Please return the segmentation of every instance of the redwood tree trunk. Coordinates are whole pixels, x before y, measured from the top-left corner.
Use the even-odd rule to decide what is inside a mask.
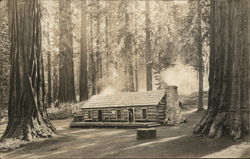
[[[233,136],[236,141],[244,134],[249,133],[249,113],[250,107],[249,96],[250,84],[249,43],[249,27],[250,21],[249,0],[231,0],[217,1],[211,0],[211,48],[210,63],[209,86],[210,84],[209,93],[209,101],[208,110],[198,125],[194,129],[194,134],[204,135],[208,135],[211,137],[221,137],[223,134],[228,133]]]
[[[198,5],[197,7],[198,11],[198,29],[197,44],[198,50],[197,48],[198,54],[198,69],[199,85],[199,96],[198,107],[198,111],[200,111],[204,110],[203,105],[203,79],[204,75],[203,77],[204,67],[203,60],[202,43],[203,43],[202,36],[202,28],[201,24],[202,20],[202,10],[201,1],[197,1]]]
[[[48,30],[47,41],[49,46],[49,50],[47,52],[47,63],[48,61],[47,65],[48,64],[47,68],[48,66],[48,73],[47,71],[48,75],[47,73],[48,77],[48,88],[47,97],[48,107],[49,105],[49,108],[52,103],[52,84],[51,69],[51,56],[50,43],[50,39],[49,28],[49,24],[48,26]]]
[[[96,48],[97,46],[96,51],[97,49],[96,54],[96,77],[97,85],[96,90],[97,88],[96,92],[98,95],[101,91],[102,87],[102,57],[100,42],[100,23],[101,25],[100,18],[100,4],[99,0],[97,0],[97,5],[96,3],[97,11],[97,23],[96,30],[97,28],[96,33]]]
[[[105,43],[106,53],[106,77],[109,77],[109,69],[111,60],[110,59],[110,55],[109,36],[110,27],[109,25],[110,21],[109,23],[109,18],[110,14],[108,13],[105,17],[105,37],[106,45]],[[109,1],[105,1],[105,9],[108,10],[110,9],[110,3]]]
[[[129,0],[126,0],[122,3],[125,3],[125,6],[123,7],[127,8],[124,10],[126,10],[124,16],[125,14],[125,25],[124,27],[126,31],[125,40],[125,56],[123,57],[127,58],[123,60],[125,60],[125,77],[127,81],[126,82],[127,86],[126,87],[126,91],[133,92],[135,91],[134,78],[134,69],[133,62],[130,60],[133,59],[132,50],[132,38],[129,28],[130,22],[129,17],[130,19],[130,15],[128,11],[129,5]]]
[[[90,60],[89,58],[90,71],[89,71],[91,75],[90,74],[91,84],[91,94],[89,95],[96,95],[97,91],[96,90],[96,73],[97,75],[96,68],[96,63],[94,49],[93,45],[94,41],[93,32],[93,19],[92,17],[88,18],[90,19]]]
[[[145,20],[146,24],[146,70],[147,86],[147,91],[152,91],[153,88],[152,83],[152,63],[151,50],[150,33],[150,21],[149,17],[150,13],[150,7],[149,9],[150,4],[148,3],[151,3],[147,0],[145,2],[146,18],[146,22]]]
[[[59,62],[59,81],[58,100],[60,102],[75,102],[76,100],[74,82],[74,75],[73,54],[73,35],[72,31],[71,10],[71,0],[60,0],[59,3],[59,9],[60,13],[59,20],[60,37],[59,42],[59,55],[60,53]]]
[[[138,41],[142,40],[139,38],[139,40],[135,40],[134,44],[135,48],[134,53],[135,51],[135,70],[134,72],[135,76],[134,74],[135,78],[135,83],[134,81],[135,85],[135,91],[138,92],[139,90],[139,82],[138,71],[139,73],[138,68],[138,50],[140,50],[136,47],[139,47],[136,45],[139,45],[137,41]],[[135,37],[137,37],[138,33],[138,26],[137,22],[138,24],[137,16],[135,16]],[[135,2],[135,8],[138,9],[138,2]]]
[[[80,62],[80,78],[79,82],[80,94],[80,101],[83,101],[88,99],[88,79],[87,62],[87,47],[86,30],[86,0],[83,0],[82,4],[81,15],[81,45]]]
[[[41,25],[40,0],[9,0],[10,34],[11,48],[11,62],[10,85],[9,97],[8,116],[8,124],[2,138],[17,138],[25,140],[29,140],[36,137],[49,137],[55,132],[55,128],[51,124],[47,114],[44,102],[45,90],[43,70],[43,64],[41,48]]]
[[[53,66],[53,85],[52,83],[53,89],[52,88],[53,92],[53,95],[52,100],[53,98],[53,103],[55,103],[57,101],[58,97],[58,72],[59,60],[57,55],[54,55],[53,60],[54,61]]]

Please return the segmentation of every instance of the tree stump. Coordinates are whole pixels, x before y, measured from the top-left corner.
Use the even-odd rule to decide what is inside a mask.
[[[82,122],[83,121],[83,117],[80,115],[74,115],[73,118],[73,122]]]
[[[139,129],[137,129],[137,139],[140,140],[145,139],[149,139],[156,138],[156,129],[154,128],[142,128],[144,129],[141,128]]]

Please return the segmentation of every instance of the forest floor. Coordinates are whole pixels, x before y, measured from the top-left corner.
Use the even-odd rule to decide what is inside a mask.
[[[188,157],[200,158],[201,157],[209,158],[216,157],[231,158],[250,157],[250,139],[247,138],[238,143],[234,143],[230,136],[219,139],[211,139],[207,137],[196,137],[192,135],[193,128],[200,120],[204,112],[196,113],[197,103],[197,95],[195,94],[190,96],[180,96],[180,99],[183,104],[183,116],[187,119],[187,123],[176,126],[165,126],[157,127],[157,138],[148,140],[136,140],[136,129],[97,128],[93,129],[69,128],[69,125],[73,118],[71,118],[60,120],[53,120],[52,122],[58,131],[57,135],[50,139],[42,139],[26,144],[25,146],[14,151],[0,154],[0,158],[24,158],[22,159],[31,158],[159,158]],[[0,134],[1,136],[6,126],[6,123],[0,125]],[[206,94],[204,99],[207,99],[207,92]]]
[[[148,158],[187,157],[193,157],[197,158],[202,157],[221,157],[225,158],[240,157],[250,157],[250,142],[245,141],[235,144],[230,137],[225,137],[221,139],[211,139],[207,137],[195,137],[191,134],[196,123],[200,120],[202,113],[196,113],[194,108],[183,113],[187,120],[187,123],[176,126],[165,126],[157,127],[157,139],[143,140],[138,141],[136,138],[136,129],[113,129],[109,128],[91,129],[69,128],[69,124],[72,119],[70,118],[62,120],[54,120],[53,123],[58,130],[58,135],[50,139],[45,139],[27,144],[27,145],[17,150],[10,152],[1,154],[0,158],[24,158],[22,159],[31,158],[103,158],[101,157],[110,158],[143,158],[150,157]],[[0,131],[4,131],[3,127]]]

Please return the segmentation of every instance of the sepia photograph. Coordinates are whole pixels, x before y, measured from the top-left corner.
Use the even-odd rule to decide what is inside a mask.
[[[230,158],[250,158],[250,0],[0,0],[0,159],[62,159],[85,158]]]

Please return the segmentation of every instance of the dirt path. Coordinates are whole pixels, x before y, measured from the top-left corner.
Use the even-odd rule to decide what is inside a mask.
[[[71,119],[56,121],[52,121],[59,131],[59,135],[51,139],[31,143],[21,149],[8,153],[2,155],[3,158],[66,158],[98,158],[102,157],[109,158],[123,158],[148,157],[152,158],[161,157],[226,157],[224,158],[233,157],[245,157],[249,156],[250,145],[245,142],[235,146],[230,138],[216,139],[210,139],[206,137],[199,138],[192,136],[192,131],[194,126],[200,119],[201,115],[193,111],[190,111],[185,113],[188,123],[179,126],[167,127],[157,127],[157,139],[138,141],[136,139],[136,129],[80,129],[76,128],[72,129],[67,128],[71,120]]]

